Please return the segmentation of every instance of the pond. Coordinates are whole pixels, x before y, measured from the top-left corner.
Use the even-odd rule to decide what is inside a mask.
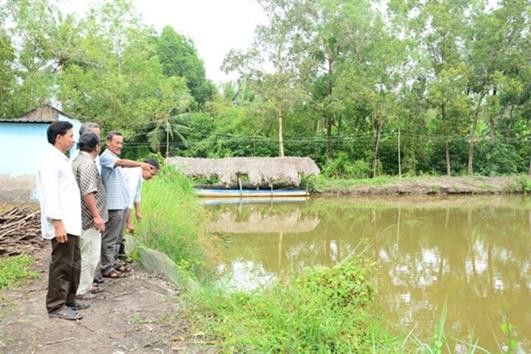
[[[349,257],[366,257],[374,261],[374,282],[378,291],[377,301],[383,317],[406,334],[411,328],[419,338],[428,339],[433,334],[444,307],[447,306],[446,332],[455,340],[451,340],[452,351],[462,352],[466,349],[458,340],[472,342],[479,339],[479,346],[498,353],[508,337],[499,328],[505,323],[511,323],[510,337],[516,339],[518,352],[530,352],[531,314],[530,307],[531,269],[530,256],[531,244],[531,198],[523,196],[468,196],[464,197],[316,198],[286,203],[243,203],[212,205],[205,206],[209,215],[208,230],[219,235],[225,243],[218,266],[219,273],[231,275],[230,286],[245,290],[268,284],[275,278],[285,276],[309,266],[320,265],[331,266]]]

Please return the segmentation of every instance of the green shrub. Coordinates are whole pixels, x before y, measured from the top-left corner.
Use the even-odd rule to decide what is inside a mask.
[[[474,161],[474,171],[480,175],[491,176],[514,174],[521,172],[523,170],[525,171],[526,164],[520,155],[516,151],[514,146],[498,142],[484,142],[478,145]]]
[[[327,301],[329,305],[339,308],[353,306],[365,306],[372,300],[375,292],[373,287],[368,281],[365,268],[360,267],[358,264],[348,262],[331,268],[321,267],[310,268],[308,271],[295,280],[295,286],[309,293],[320,293]]]
[[[520,176],[513,178],[513,180],[508,184],[507,189],[509,192],[514,193],[531,193],[531,177],[527,176]]]
[[[198,307],[191,309],[208,332],[212,333],[222,340],[223,349],[232,352],[319,352],[326,353],[371,352],[375,347],[388,349],[394,345],[393,340],[380,325],[380,321],[371,316],[365,309],[374,297],[373,286],[368,281],[368,268],[362,265],[349,262],[329,268],[320,267],[310,268],[290,282],[278,281],[268,288],[251,293],[227,293],[215,288],[202,288],[199,293],[189,294]]]
[[[357,160],[353,162],[346,153],[340,153],[334,160],[326,164],[323,168],[323,174],[329,177],[336,178],[367,178],[370,176],[371,168],[370,164],[363,160]]]

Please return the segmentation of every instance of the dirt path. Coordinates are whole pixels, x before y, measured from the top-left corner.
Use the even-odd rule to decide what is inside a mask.
[[[0,291],[0,353],[124,353],[215,352],[213,347],[201,344],[201,337],[191,335],[189,326],[181,311],[182,301],[179,297],[179,290],[174,286],[159,278],[149,274],[136,265],[133,275],[122,279],[105,281],[106,290],[91,302],[91,307],[83,312],[84,319],[76,322],[48,318],[45,308],[45,298],[47,283],[47,268],[49,257],[49,249],[38,251],[36,266],[40,272],[39,278],[22,287]]]

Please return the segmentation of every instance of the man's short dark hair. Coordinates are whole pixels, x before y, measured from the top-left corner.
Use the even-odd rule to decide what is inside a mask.
[[[96,123],[92,122],[86,122],[82,124],[79,130],[79,134],[80,136],[88,132],[92,131],[92,129],[98,129],[99,127],[100,126]]]
[[[79,150],[82,151],[90,153],[94,151],[99,143],[99,138],[96,133],[90,132],[86,132],[86,133],[82,135],[79,139],[78,146],[79,146]]]
[[[73,126],[70,122],[66,121],[57,121],[50,124],[50,125],[47,130],[47,139],[50,144],[54,145],[56,140],[58,134],[59,135],[64,136],[69,130],[73,128]]]
[[[144,163],[146,163],[154,167],[158,170],[160,169],[160,167],[158,161],[155,159],[146,159],[145,158]]]
[[[116,131],[112,131],[109,133],[108,134],[106,138],[107,141],[113,141],[111,140],[115,137],[113,136],[122,136],[122,134],[120,132]]]

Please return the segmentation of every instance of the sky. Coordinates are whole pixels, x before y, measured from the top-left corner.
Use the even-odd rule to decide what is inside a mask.
[[[142,17],[144,23],[152,26],[159,31],[166,25],[170,25],[178,32],[192,39],[201,58],[204,61],[207,77],[216,83],[234,79],[224,74],[220,69],[223,59],[230,49],[245,49],[251,45],[254,34],[254,30],[257,25],[266,23],[266,18],[258,4],[253,0],[132,0],[136,8]],[[58,3],[60,9],[67,13],[75,13],[81,16],[91,7],[97,5],[100,1],[88,0],[63,0]]]

